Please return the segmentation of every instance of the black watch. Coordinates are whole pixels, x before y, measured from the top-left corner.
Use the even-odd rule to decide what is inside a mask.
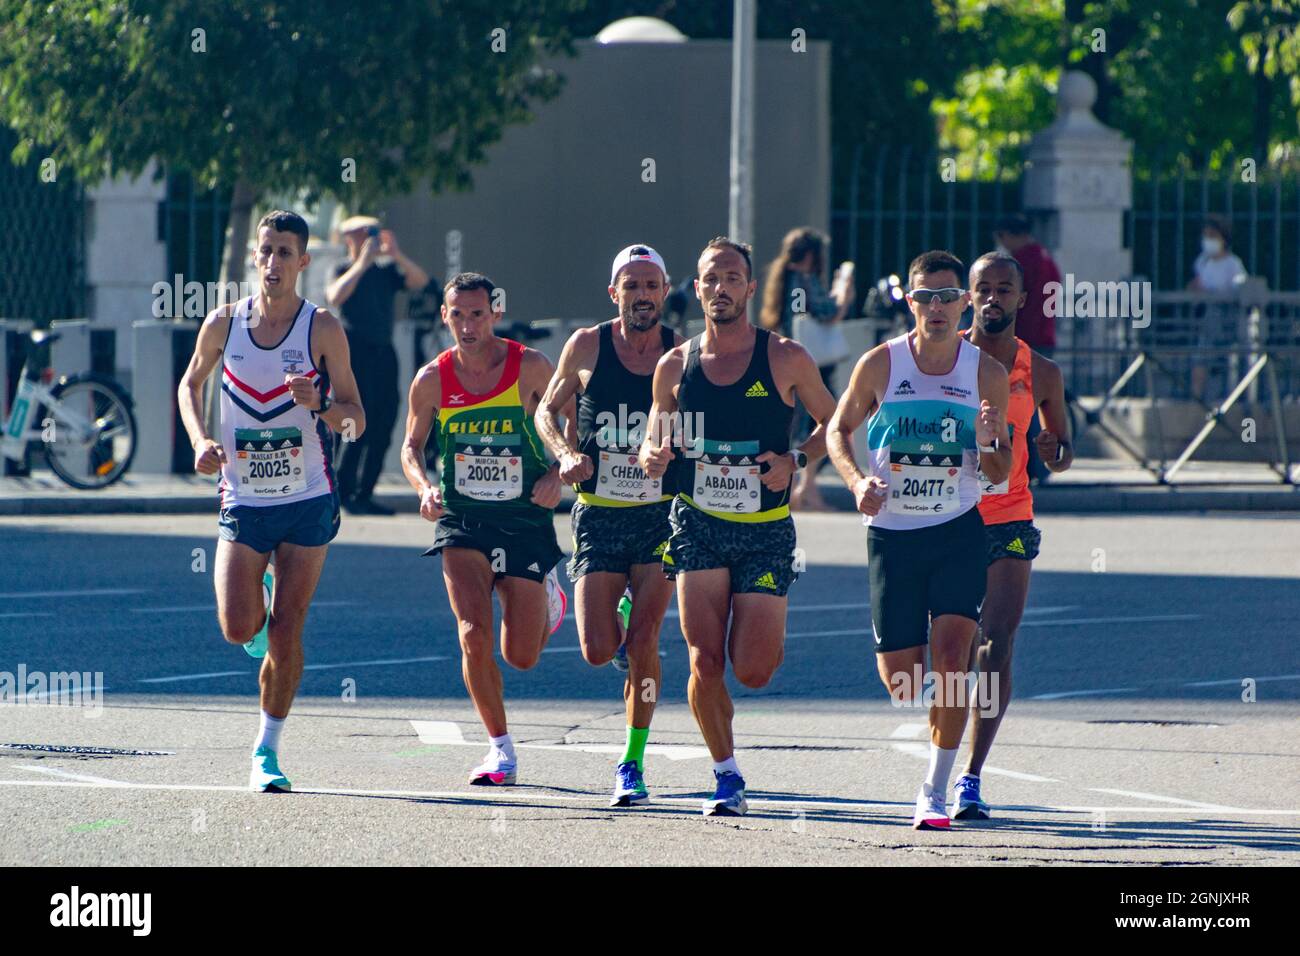
[[[795,449],[791,451],[795,459],[796,470],[800,470],[806,468],[808,459],[806,453],[799,449]]]
[[[319,399],[319,407],[316,411],[316,415],[324,414],[333,404],[332,400],[327,392],[321,392]]]

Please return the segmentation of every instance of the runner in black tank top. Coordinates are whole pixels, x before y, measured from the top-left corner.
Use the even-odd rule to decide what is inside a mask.
[[[672,534],[664,560],[665,573],[678,580],[682,630],[691,651],[690,704],[714,761],[716,792],[703,803],[705,815],[739,815],[745,812],[744,782],[734,758],[733,709],[724,680],[729,652],[737,680],[749,687],[762,687],[771,679],[783,656],[787,591],[802,567],[788,504],[792,474],[825,448],[825,426],[836,405],[810,355],[796,342],[749,325],[746,306],[756,290],[748,246],[725,239],[711,241],[700,257],[696,287],[706,321],[706,332],[671,351],[656,368],[650,433],[639,456],[650,475],[675,470],[678,496],[670,512]],[[789,451],[795,400],[801,400],[818,426],[799,450]]]
[[[651,479],[636,461],[650,411],[654,370],[660,357],[674,348],[680,337],[659,323],[668,282],[661,257],[647,246],[631,246],[619,253],[612,266],[610,295],[619,308],[619,318],[576,332],[566,345],[556,373],[537,413],[538,431],[560,461],[562,478],[573,483],[579,498],[572,509],[573,555],[567,570],[576,583],[575,604],[580,641],[586,660],[595,666],[609,662],[627,674],[624,691],[627,720],[627,747],[616,771],[613,806],[634,806],[649,802],[643,778],[644,749],[657,693],[645,693],[659,686],[658,633],[674,587],[663,575],[661,561],[671,531],[668,518],[673,493],[670,474]],[[576,420],[563,430],[557,418],[577,396]]]

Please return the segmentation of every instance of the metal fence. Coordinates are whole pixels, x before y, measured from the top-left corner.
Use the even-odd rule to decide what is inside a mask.
[[[225,242],[225,234],[229,216],[229,190],[203,190],[196,188],[190,177],[184,174],[168,174],[166,199],[158,207],[158,235],[167,248],[168,276],[182,274],[186,282],[195,281],[202,283],[219,281]]]
[[[13,132],[0,126],[0,231],[4,244],[4,256],[0,263],[0,319],[29,319],[44,327],[52,320],[84,317],[86,313],[85,253],[86,249],[84,194],[82,189],[70,173],[54,168],[52,183],[42,176],[41,157],[34,156],[24,165],[13,165],[8,156],[19,141]]]

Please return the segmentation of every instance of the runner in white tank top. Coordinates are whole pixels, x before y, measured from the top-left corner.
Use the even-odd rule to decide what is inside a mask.
[[[311,331],[319,307],[304,299],[284,339],[272,346],[260,346],[252,337],[253,298],[236,304],[222,357],[222,377],[220,403],[221,444],[227,453],[220,480],[222,508],[238,505],[263,506],[289,504],[334,492],[331,458],[333,439],[325,422],[308,408],[295,402],[285,376],[302,375],[314,381],[323,393],[329,393],[329,379],[316,368],[311,349]]]
[[[986,587],[987,540],[979,509],[978,468],[994,483],[1006,479],[1012,463],[1006,416],[1009,394],[1008,374],[1002,363],[961,339],[957,328],[970,296],[962,287],[966,267],[950,253],[935,251],[920,255],[908,268],[908,303],[915,319],[915,330],[872,349],[860,359],[828,429],[828,448],[838,471],[854,492],[858,510],[866,516],[872,627],[881,682],[899,704],[916,700],[933,679],[934,703],[930,708],[930,768],[917,799],[913,822],[917,829],[946,829],[950,822],[946,807],[947,783],[964,730],[969,702],[965,692],[972,646]],[[868,418],[869,474],[858,467],[852,451],[853,433]]]
[[[210,312],[200,329],[194,353],[177,391],[179,411],[195,452],[195,470],[201,474],[220,474],[221,505],[214,575],[219,622],[225,639],[263,661],[260,677],[261,728],[251,758],[249,787],[257,792],[278,792],[292,789],[278,765],[279,734],[294,699],[303,669],[302,630],[330,542],[339,530],[339,507],[330,464],[333,431],[357,439],[365,430],[365,416],[351,366],[347,340],[338,318],[296,295],[297,276],[309,264],[307,223],[295,213],[274,210],[258,223],[255,260],[261,288],[258,296]],[[202,407],[202,386],[220,362],[222,369],[218,438],[208,435]],[[267,570],[274,553],[274,576]]]

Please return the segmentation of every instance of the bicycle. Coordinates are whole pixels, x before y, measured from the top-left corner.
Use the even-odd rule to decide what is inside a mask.
[[[122,386],[107,376],[91,373],[63,377],[54,383],[54,372],[38,351],[59,339],[61,333],[34,329],[29,335],[33,348],[28,348],[11,411],[0,442],[0,458],[23,461],[30,441],[42,442],[45,459],[52,472],[73,488],[88,490],[103,489],[120,479],[130,466],[137,447],[137,427],[132,410],[133,400]]]

